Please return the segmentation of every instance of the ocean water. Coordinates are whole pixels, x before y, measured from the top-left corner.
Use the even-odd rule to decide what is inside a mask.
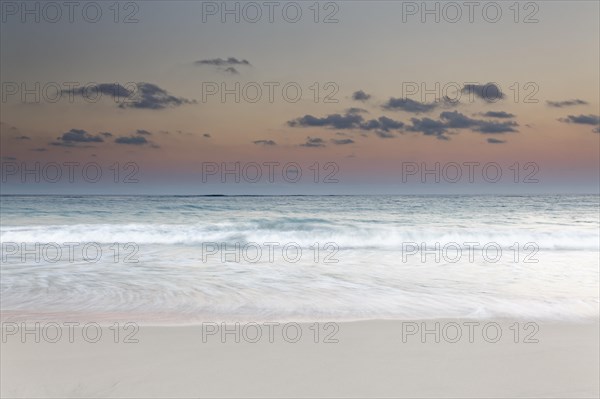
[[[483,319],[500,317],[533,320],[585,320],[599,317],[600,200],[599,196],[488,196],[206,196],[0,196],[2,260],[0,272],[1,312],[4,319],[117,319],[153,323],[195,323],[201,321],[253,320],[327,320],[469,318]]]

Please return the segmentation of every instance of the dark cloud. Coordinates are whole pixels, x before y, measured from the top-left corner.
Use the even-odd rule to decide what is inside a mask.
[[[170,94],[165,90],[154,84],[141,82],[137,84],[137,93],[133,93],[132,98],[119,104],[119,108],[131,108],[156,110],[175,107],[187,104],[195,104],[196,100],[191,100],[180,97],[176,97]]]
[[[440,120],[436,120],[429,118],[424,118],[420,119],[416,118],[411,119],[412,125],[406,128],[407,131],[420,132],[425,135],[437,137],[439,139],[448,140],[448,134],[450,129],[469,129],[475,132],[486,134],[500,134],[512,132],[517,132],[517,123],[513,121],[506,121],[500,122],[475,119],[468,117],[463,114],[456,111],[445,111],[440,114]]]
[[[600,116],[591,114],[587,115],[581,115],[576,116],[574,115],[568,115],[567,118],[561,118],[558,120],[565,123],[569,123],[586,125],[597,126],[591,131],[594,133],[600,133]]]
[[[369,130],[374,130],[377,135],[382,138],[387,138],[396,137],[390,132],[395,130],[398,131],[402,130],[405,124],[403,122],[394,120],[384,116],[382,116],[377,119],[372,119],[365,122],[361,124],[361,129],[371,131]]]
[[[30,140],[32,139],[28,136],[22,135],[23,136],[18,136],[13,139],[20,140]]]
[[[65,94],[80,96],[91,99],[95,99],[100,95],[104,95],[114,97],[112,98],[124,99],[128,98],[132,93],[130,90],[119,84],[111,83],[101,83],[94,85],[87,85],[83,87],[78,87],[76,88],[63,90],[62,93]]]
[[[446,140],[447,127],[445,123],[440,121],[434,120],[430,118],[424,118],[420,119],[416,118],[411,118],[412,125],[407,127],[408,131],[416,132],[420,132],[426,135],[430,136],[434,136],[440,139]]]
[[[200,65],[226,66],[239,65],[251,65],[248,60],[243,59],[239,60],[234,57],[230,57],[226,59],[221,58],[209,59],[195,61],[195,64]]]
[[[251,66],[250,62],[244,59],[238,59],[234,57],[230,57],[226,59],[221,58],[209,59],[195,61],[194,64],[202,66],[204,65],[215,66],[218,70],[228,74],[235,75],[239,74],[238,69],[234,66]]]
[[[57,142],[50,143],[51,145],[60,146],[67,146],[71,147],[83,143],[98,143],[105,142],[101,135],[93,135],[82,129],[72,129],[67,132],[63,133],[62,136],[57,137]]]
[[[314,148],[319,147],[325,147],[325,142],[323,139],[319,138],[315,138],[307,137],[306,143],[299,145],[305,147],[310,147]]]
[[[350,109],[349,107],[346,111],[347,114],[353,114],[364,113],[368,113],[368,111],[362,108],[352,107]]]
[[[202,135],[204,136],[203,137],[207,138],[211,138],[211,135],[207,133],[206,133]]]
[[[322,118],[315,117],[311,115],[306,115],[291,121],[288,121],[287,124],[292,127],[326,127],[338,129],[359,129],[363,120],[362,116],[354,113],[342,115],[340,114],[332,114]]]
[[[500,122],[484,121],[480,121],[478,126],[473,130],[481,133],[488,134],[500,134],[513,132],[517,132],[519,131],[515,128],[519,126],[515,121]]]
[[[489,111],[485,113],[484,112],[483,116],[497,118],[512,118],[516,116],[513,114],[502,111]]]
[[[101,132],[100,134],[103,136],[108,137],[112,137],[113,135],[112,133],[108,132]]]
[[[406,98],[404,99],[391,97],[384,105],[383,103],[383,108],[387,110],[401,110],[406,112],[415,113],[423,113],[431,111],[440,105],[439,103],[423,103],[415,101],[411,99]]]
[[[480,120],[470,118],[456,111],[448,111],[440,113],[440,118],[446,121],[446,127],[450,128],[465,129],[471,129],[471,130],[486,134],[496,134],[512,132],[518,132],[515,128],[519,125],[513,121],[505,121],[501,122]]]
[[[383,116],[376,119],[365,120],[362,116],[357,113],[347,113],[343,115],[337,114],[333,114],[320,118],[309,115],[288,122],[288,125],[294,127],[310,127],[314,126],[321,127],[325,127],[333,129],[350,129],[366,131],[375,131],[381,137],[387,138],[390,137],[389,132],[395,130],[401,130],[405,126],[403,122],[394,120],[390,118]]]
[[[559,108],[574,106],[581,105],[585,105],[589,104],[589,103],[583,100],[577,99],[572,99],[574,100],[556,101],[547,101],[548,106]]]
[[[118,84],[106,83],[66,90],[62,92],[89,98],[96,98],[98,94],[110,96],[114,99],[119,100],[118,108],[126,108],[149,109],[155,110],[178,106],[186,104],[195,104],[197,101],[174,96],[170,94],[165,90],[154,84],[145,82],[136,83],[136,90],[130,90],[125,87]]]
[[[150,143],[145,137],[141,136],[121,136],[115,139],[115,143],[119,144],[134,145],[145,145]]]
[[[383,138],[393,138],[397,136],[392,133],[387,131],[380,130],[378,130],[375,132],[378,137]]]
[[[352,144],[354,143],[354,140],[350,139],[331,139],[331,142],[337,145],[341,145]]]
[[[366,101],[370,99],[371,97],[372,96],[368,94],[361,90],[358,90],[352,94],[352,99],[358,101]]]
[[[488,138],[487,141],[488,143],[493,144],[500,144],[507,143],[505,142],[507,141],[494,138]]]
[[[152,133],[146,130],[142,129],[137,129],[135,133],[141,135],[149,136],[153,134]]]
[[[499,87],[493,83],[488,83],[483,85],[473,84],[468,84],[463,86],[462,92],[474,95],[488,102],[494,102],[500,99],[504,98],[504,95]]]
[[[589,114],[591,115],[581,115],[577,116],[573,115],[568,115],[567,118],[564,118],[558,119],[562,122],[566,123],[570,123],[590,125],[596,125],[600,124],[600,116]]]
[[[397,133],[410,132],[417,132],[443,140],[448,140],[453,129],[465,129],[484,134],[501,134],[513,132],[517,132],[518,122],[511,120],[486,120],[469,117],[457,111],[447,111],[439,113],[439,121],[428,117],[420,118],[412,118],[410,125],[384,116],[374,119],[365,120],[359,113],[331,114],[324,117],[318,117],[307,115],[288,122],[288,126],[299,127],[324,127],[332,129],[351,130],[361,131],[363,136],[367,136],[366,132],[374,132],[379,138],[389,138],[396,137]],[[499,119],[507,119],[515,115],[500,111],[491,111],[484,114],[486,116]],[[335,134],[344,134],[340,131]]]
[[[449,128],[456,128],[461,129],[466,128],[470,128],[478,125],[479,121],[468,117],[463,114],[456,111],[448,111],[440,113],[440,118],[446,121],[445,126]]]
[[[276,144],[276,142],[272,140],[257,140],[252,142],[257,145],[270,146],[275,146]]]
[[[33,148],[35,149],[31,149],[31,151],[40,152],[45,152],[48,150],[45,148]]]

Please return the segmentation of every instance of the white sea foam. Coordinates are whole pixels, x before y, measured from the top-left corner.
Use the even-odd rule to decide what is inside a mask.
[[[326,226],[302,223],[293,226],[285,225],[278,228],[271,222],[266,222],[266,226],[256,223],[174,224],[91,224],[28,226],[3,226],[0,230],[0,241],[22,243],[77,242],[120,243],[133,242],[139,244],[170,244],[197,245],[208,242],[227,243],[263,243],[267,242],[296,243],[304,247],[319,243],[334,242],[342,249],[368,248],[399,249],[406,243],[424,243],[428,245],[454,243],[462,244],[471,242],[486,243],[496,243],[503,247],[512,246],[515,242],[520,244],[535,243],[541,249],[598,249],[600,232],[596,230],[555,229],[548,231],[510,227],[482,228],[454,228],[444,227],[432,228],[353,225],[336,226],[332,225]]]

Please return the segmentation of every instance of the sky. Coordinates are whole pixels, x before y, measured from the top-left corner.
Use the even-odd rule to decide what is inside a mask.
[[[381,1],[215,2],[186,1],[78,2],[70,8],[62,2],[1,2],[0,44],[2,194],[311,194],[600,193],[600,124],[600,7],[598,1],[478,2],[426,2]]]

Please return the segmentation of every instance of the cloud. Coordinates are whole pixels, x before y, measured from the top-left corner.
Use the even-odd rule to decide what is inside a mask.
[[[415,113],[423,113],[428,112],[434,109],[440,105],[439,103],[423,103],[415,101],[411,99],[405,98],[406,99],[399,98],[395,98],[391,97],[387,102],[383,104],[383,108],[387,110],[401,110],[406,112]]]
[[[399,130],[403,128],[404,124],[403,122],[394,120],[384,116],[382,116],[377,119],[373,119],[363,122],[360,127],[364,130],[378,130],[386,132],[393,130]]]
[[[50,143],[51,145],[58,146],[63,146],[72,147],[84,143],[98,143],[105,142],[101,135],[93,135],[82,129],[72,129],[67,132],[63,133],[62,136],[57,137],[57,142]]]
[[[276,144],[276,142],[272,140],[257,140],[252,142],[257,145],[270,146],[275,146]]]
[[[15,140],[30,140],[32,139],[28,136],[23,135],[21,136],[14,137]]]
[[[174,96],[170,94],[165,90],[154,84],[141,82],[137,84],[137,93],[131,93],[133,94],[132,98],[119,104],[119,108],[131,108],[156,110],[175,107],[187,104],[195,104],[197,101]]]
[[[462,92],[474,95],[488,102],[494,102],[505,97],[501,90],[496,84],[492,83],[488,83],[483,85],[475,84],[467,84],[463,86]]]
[[[600,116],[591,114],[587,115],[581,115],[576,116],[574,115],[568,115],[567,118],[563,118],[557,119],[564,123],[570,123],[597,126],[591,131],[594,133],[600,133]]]
[[[78,87],[76,88],[63,90],[62,93],[65,94],[80,96],[91,99],[94,99],[101,95],[111,96],[116,99],[125,99],[129,97],[132,93],[130,90],[119,84],[113,83],[102,83],[94,85],[87,85],[83,87]]]
[[[446,121],[446,127],[450,128],[467,129],[471,129],[471,130],[486,134],[496,134],[512,132],[518,132],[515,128],[519,125],[513,121],[505,121],[501,122],[480,120],[470,118],[456,111],[449,111],[440,113],[440,118]]]
[[[4,159],[2,160],[13,161],[18,159],[16,157],[8,156],[3,156],[0,158]]]
[[[547,105],[552,107],[559,108],[574,106],[581,105],[585,105],[589,104],[589,103],[583,100],[577,99],[571,99],[573,100],[555,101],[547,101]]]
[[[135,133],[141,135],[149,136],[153,134],[152,133],[146,130],[142,129],[137,129]]]
[[[370,131],[375,131],[382,138],[394,137],[388,133],[394,130],[401,130],[404,126],[403,122],[394,120],[388,117],[382,116],[376,119],[365,120],[360,114],[353,112],[342,115],[340,114],[331,114],[321,118],[310,115],[306,115],[302,117],[288,122],[288,125],[294,127],[324,127],[332,129],[340,129]]]
[[[447,127],[445,123],[440,121],[434,120],[430,118],[424,118],[420,119],[416,118],[411,118],[412,125],[407,128],[408,131],[416,132],[420,132],[426,135],[430,136],[434,136],[440,139],[445,140],[449,139],[445,135],[447,132]]]
[[[232,67],[228,67],[224,69],[223,70],[223,71],[230,74],[235,75],[239,74],[239,72],[236,68]]]
[[[230,74],[235,75],[239,74],[239,70],[234,67],[237,66],[251,66],[250,62],[244,59],[238,59],[234,57],[230,57],[226,59],[220,58],[200,60],[194,62],[195,65],[199,65],[201,66],[206,65],[213,66],[217,67],[217,70]]]
[[[495,118],[512,118],[516,116],[513,114],[502,111],[489,111],[485,113],[484,112],[483,116]]]
[[[202,135],[204,136],[203,137],[207,138],[211,138],[211,135],[207,133],[206,133]]]
[[[100,134],[103,136],[108,137],[112,137],[113,135],[112,133],[108,132],[101,132]]]
[[[288,121],[287,124],[292,127],[327,127],[337,129],[358,129],[363,121],[362,116],[354,113],[342,115],[340,114],[331,114],[325,117],[320,118],[310,115],[306,115],[291,121]]]
[[[478,121],[468,117],[463,114],[456,111],[447,111],[440,114],[440,118],[446,121],[445,126],[449,128],[460,128],[458,129],[466,128],[470,128],[478,125]]]
[[[475,119],[468,117],[463,114],[456,111],[446,111],[439,114],[440,120],[436,120],[429,118],[424,118],[420,119],[416,118],[411,119],[412,125],[406,128],[407,131],[420,132],[429,136],[434,136],[439,139],[448,140],[447,135],[451,129],[468,129],[472,131],[484,134],[500,134],[519,131],[515,128],[519,125],[514,121],[504,121],[500,122]]]
[[[380,130],[378,130],[375,132],[378,137],[383,138],[392,138],[396,137],[393,133],[386,131]]]
[[[100,94],[110,96],[119,102],[118,108],[131,108],[156,110],[188,104],[195,104],[197,101],[174,96],[170,94],[165,90],[154,84],[145,82],[136,83],[136,90],[130,90],[118,84],[110,83],[103,83],[95,85],[65,90],[62,92],[89,98],[95,98]]]
[[[570,123],[590,125],[596,125],[600,124],[600,116],[598,116],[590,114],[591,115],[581,115],[577,116],[573,115],[568,115],[567,118],[562,118],[558,120],[565,123]]]
[[[308,147],[314,148],[319,147],[325,147],[325,142],[323,139],[319,138],[315,138],[307,137],[307,139],[305,143],[299,146]]]
[[[221,58],[209,59],[195,61],[195,64],[200,65],[226,66],[239,65],[251,65],[250,62],[244,59],[239,60],[234,57],[230,57],[226,59]]]
[[[141,136],[120,136],[115,139],[115,143],[119,144],[134,145],[143,145],[150,144],[150,143],[145,137]]]
[[[488,143],[493,144],[500,144],[507,143],[505,142],[507,141],[494,138],[488,138],[487,141]]]
[[[372,96],[368,94],[361,90],[358,90],[352,94],[352,99],[358,101],[364,101],[362,102],[369,100],[371,97]]]
[[[519,125],[516,122],[512,121],[503,122],[499,123],[500,122],[484,121],[480,121],[478,126],[473,130],[481,133],[488,134],[498,134],[514,132],[518,132],[519,131],[515,128]]]
[[[331,139],[331,142],[337,145],[344,145],[356,143],[351,139]]]
[[[453,129],[468,129],[474,132],[485,134],[500,134],[516,132],[519,125],[516,121],[510,120],[515,115],[502,111],[490,111],[483,115],[498,119],[507,119],[502,121],[471,118],[457,111],[445,111],[440,113],[438,120],[427,117],[421,118],[412,118],[409,124],[383,116],[377,118],[365,120],[361,114],[348,111],[344,114],[332,114],[322,117],[307,115],[287,122],[290,127],[324,127],[329,129],[350,130],[362,131],[362,136],[366,136],[366,132],[374,132],[379,138],[389,138],[396,137],[397,133],[410,132],[417,132],[443,140],[448,140]],[[335,134],[344,134],[340,131]]]
[[[364,113],[368,113],[368,111],[362,108],[352,107],[350,109],[349,107],[346,111],[347,114],[353,114]]]
[[[48,150],[45,148],[33,148],[35,149],[31,149],[31,151],[40,152],[45,152]]]

